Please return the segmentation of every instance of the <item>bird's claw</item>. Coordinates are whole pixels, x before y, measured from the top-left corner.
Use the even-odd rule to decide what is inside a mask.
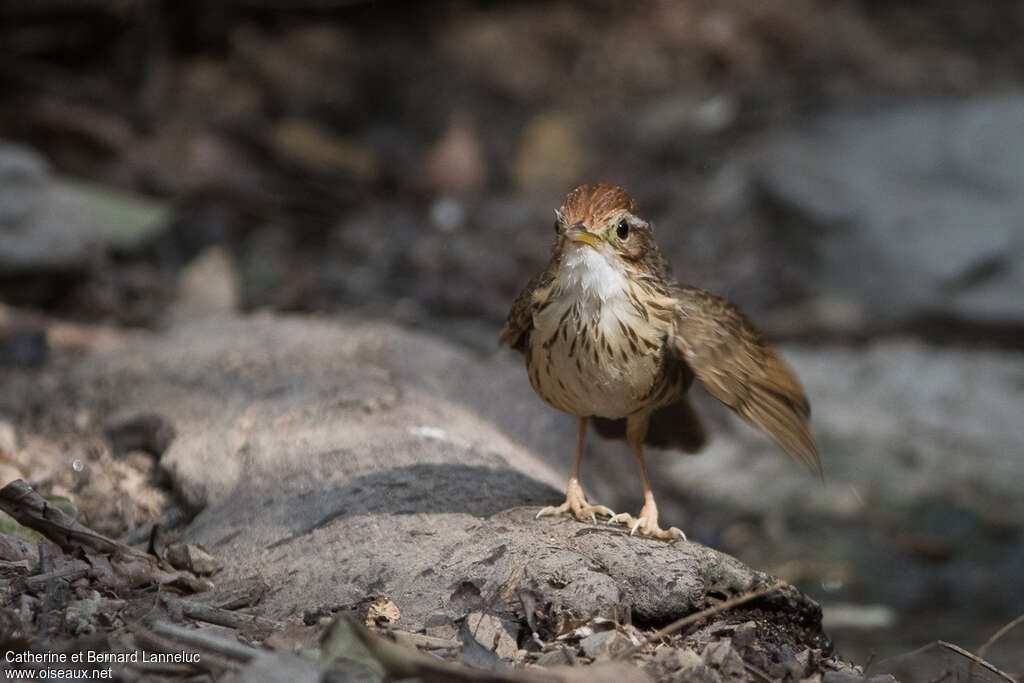
[[[667,529],[663,529],[658,526],[656,518],[651,519],[641,511],[641,516],[637,518],[628,513],[621,513],[610,518],[607,524],[620,523],[630,527],[630,536],[636,535],[639,530],[640,535],[666,540],[678,539],[687,540],[686,536],[678,527],[671,527]]]
[[[638,520],[628,513],[620,513],[613,516],[605,522],[610,525],[620,523],[629,526],[636,524]]]
[[[535,518],[539,519],[544,516],[571,513],[578,521],[591,521],[595,526],[597,523],[597,515],[613,517],[615,514],[611,509],[603,505],[591,505],[584,499],[569,497],[561,505],[542,508],[537,514]]]

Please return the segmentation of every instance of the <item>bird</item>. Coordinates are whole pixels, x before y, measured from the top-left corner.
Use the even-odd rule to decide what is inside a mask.
[[[499,337],[501,343],[523,353],[531,387],[548,405],[577,418],[576,448],[564,503],[543,508],[536,517],[567,513],[584,522],[602,516],[631,527],[630,533],[663,539],[686,538],[678,527],[662,528],[643,453],[645,445],[696,452],[707,442],[706,432],[686,393],[696,378],[709,393],[766,434],[820,478],[823,471],[817,448],[809,429],[810,404],[796,376],[743,313],[728,299],[697,287],[678,283],[655,241],[651,223],[644,219],[629,192],[613,184],[594,184],[575,187],[555,212],[554,239],[548,268],[530,280],[514,302]],[[580,467],[588,422],[604,437],[624,438],[634,453],[645,498],[637,517],[588,502],[580,483]]]

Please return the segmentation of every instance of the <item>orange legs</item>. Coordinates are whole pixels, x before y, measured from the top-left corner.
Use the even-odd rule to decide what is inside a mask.
[[[570,513],[577,519],[582,521],[593,520],[596,524],[596,514],[613,517],[615,513],[604,505],[592,505],[587,502],[579,482],[579,475],[583,449],[583,442],[588,418],[580,417],[578,424],[578,431],[575,455],[570,479],[568,483],[565,502],[558,506],[548,506],[538,512],[537,517],[548,515]]]

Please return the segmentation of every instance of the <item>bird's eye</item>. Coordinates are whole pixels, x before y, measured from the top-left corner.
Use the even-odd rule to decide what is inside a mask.
[[[616,231],[616,233],[619,238],[624,240],[628,237],[629,233],[629,224],[625,220],[619,221]]]

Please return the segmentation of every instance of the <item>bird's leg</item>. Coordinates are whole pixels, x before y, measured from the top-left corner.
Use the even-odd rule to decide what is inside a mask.
[[[578,431],[575,455],[570,479],[568,483],[565,502],[558,506],[548,506],[538,512],[537,517],[548,515],[570,512],[579,520],[584,521],[589,520],[596,521],[596,515],[614,516],[614,512],[605,506],[601,505],[592,505],[587,502],[579,482],[579,474],[583,449],[583,442],[588,418],[580,417],[578,424]]]
[[[642,450],[649,420],[649,414],[630,416],[627,420],[626,434],[627,441],[634,451],[640,476],[644,490],[644,496],[645,502],[637,519],[627,513],[615,514],[608,523],[621,522],[631,527],[631,536],[639,530],[641,534],[648,535],[661,539],[686,538],[682,531],[674,526],[664,531],[658,524],[658,512],[650,482]]]

